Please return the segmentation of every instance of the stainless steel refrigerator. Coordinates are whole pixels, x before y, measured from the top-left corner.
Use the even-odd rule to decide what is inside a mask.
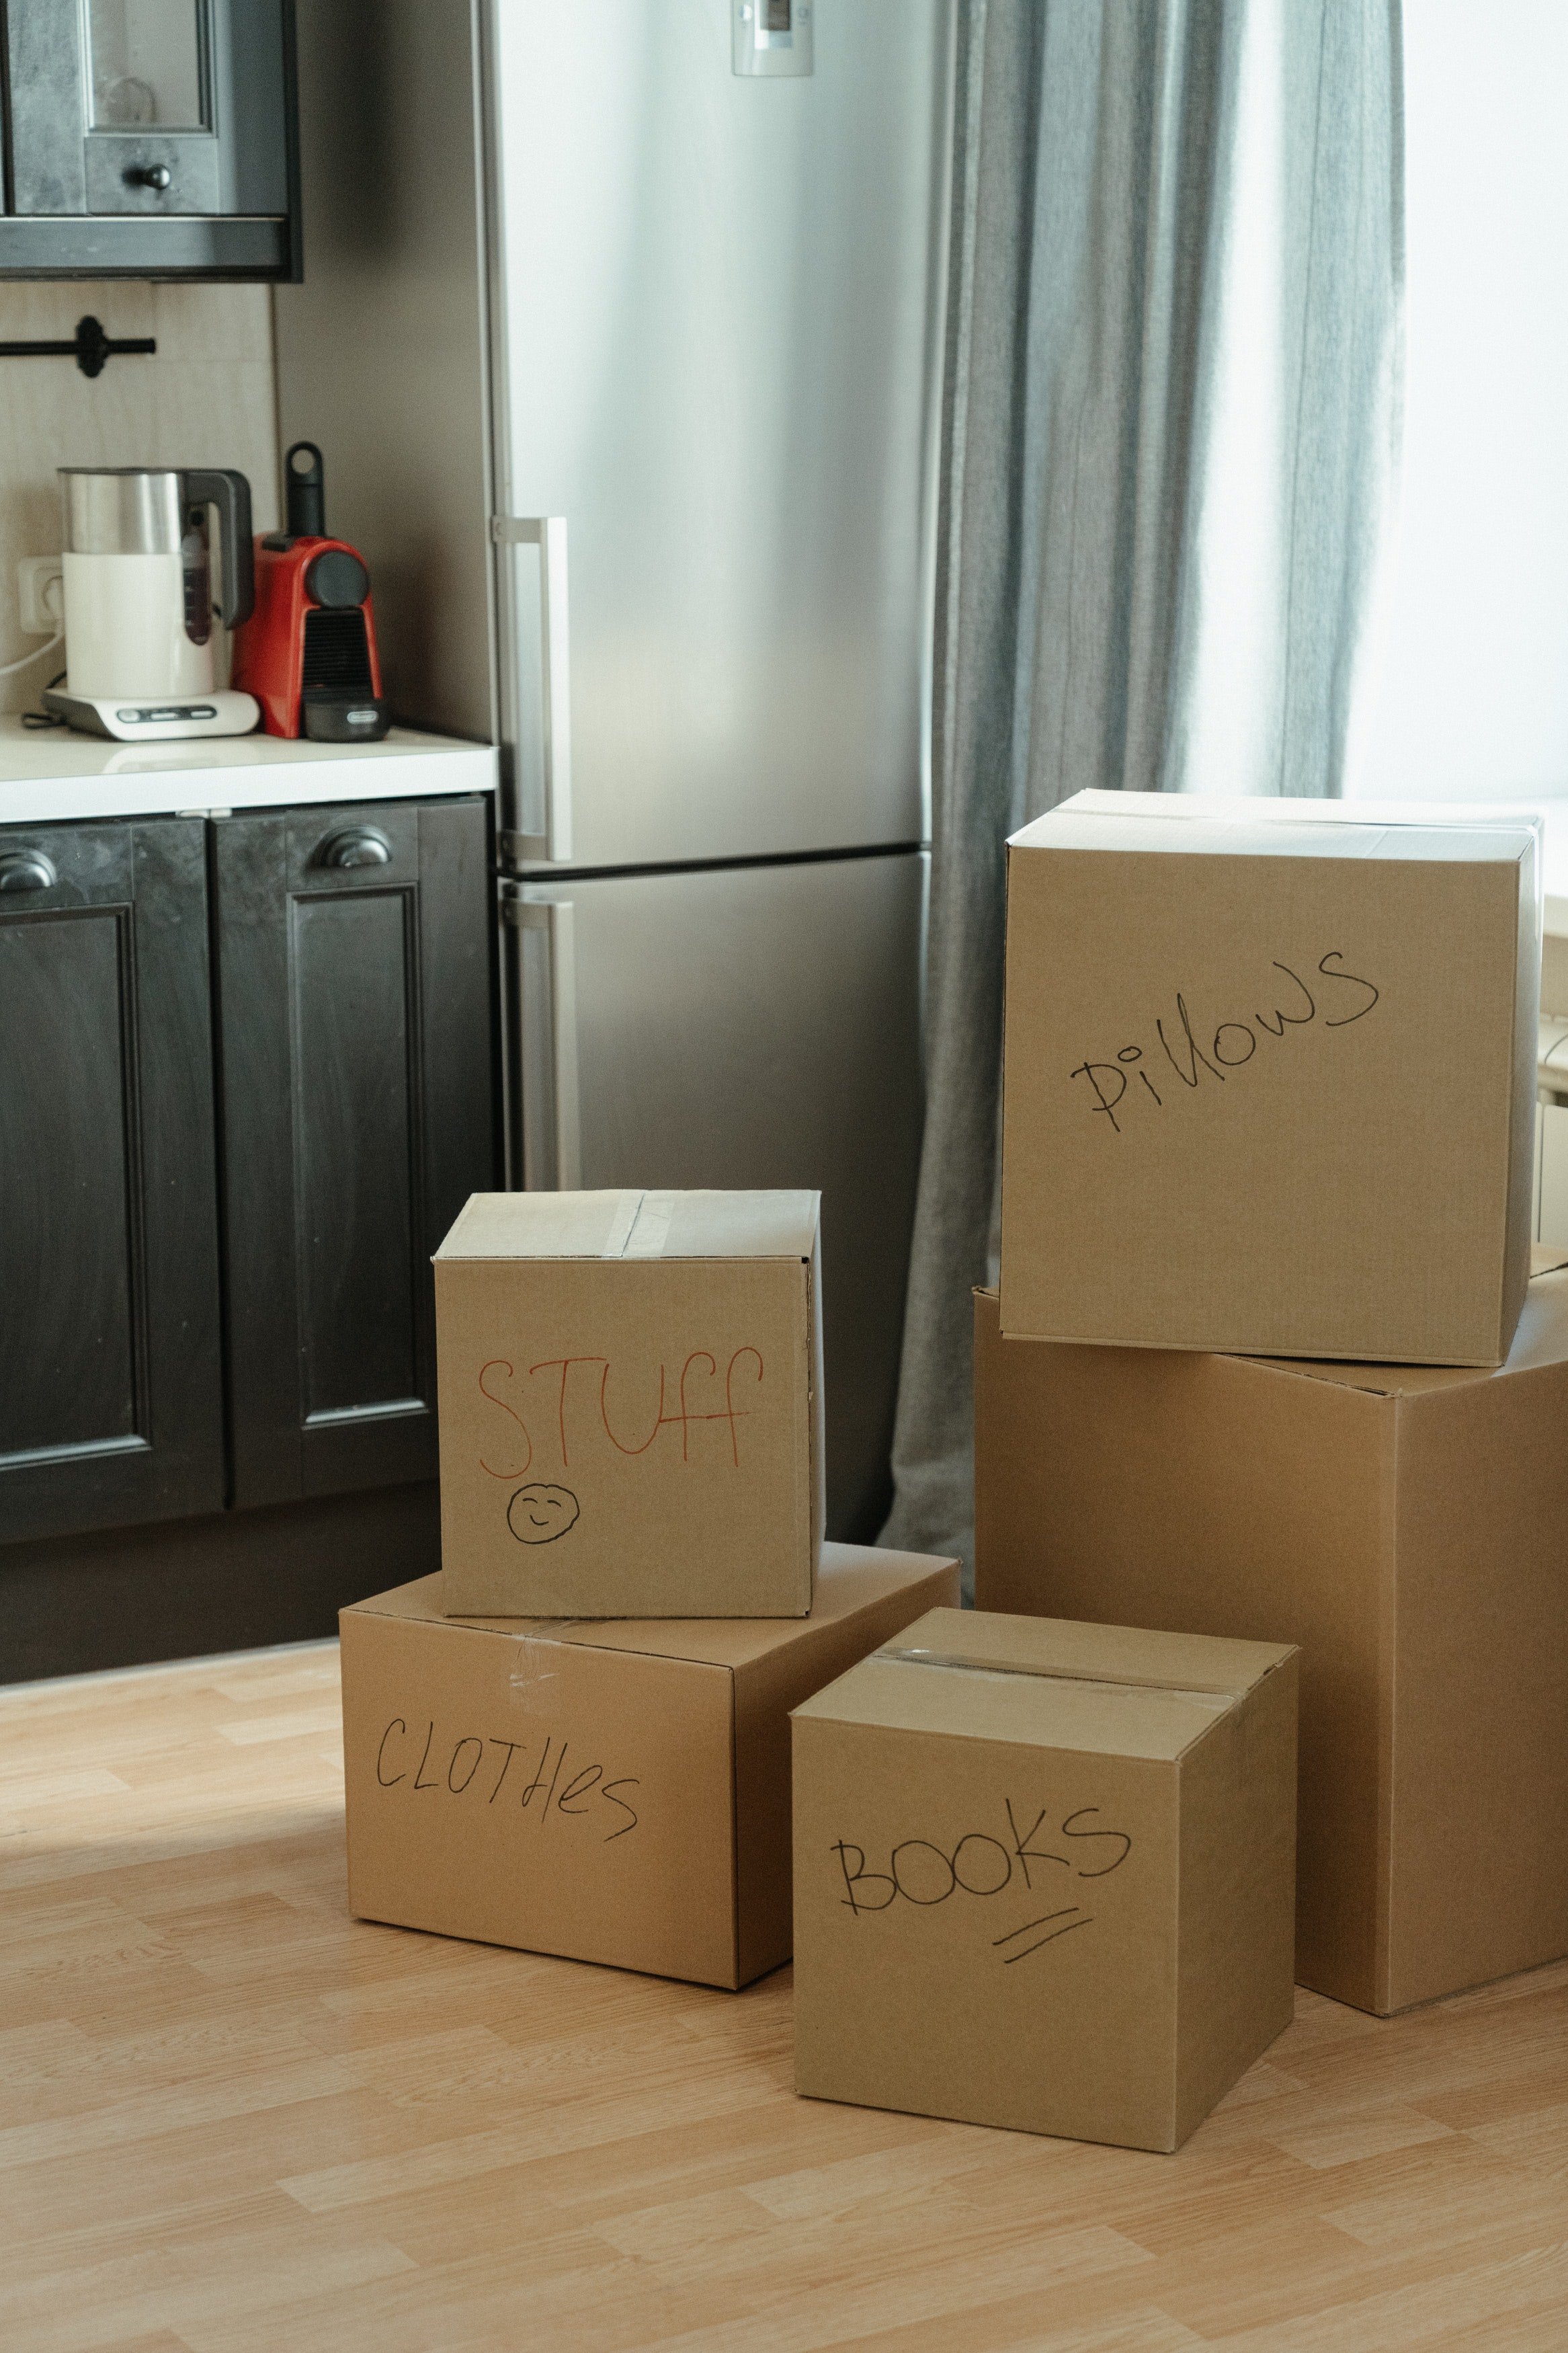
[[[392,706],[401,717],[498,741],[503,775],[499,881],[510,1182],[531,1186],[816,1186],[823,1190],[830,1528],[866,1540],[883,1513],[921,1124],[920,988],[927,858],[926,721],[951,91],[952,0],[300,0],[299,33],[306,281],[277,295],[280,430],[325,448],[329,527],[366,552]]]

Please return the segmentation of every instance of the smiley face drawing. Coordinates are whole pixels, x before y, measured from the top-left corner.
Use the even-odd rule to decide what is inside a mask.
[[[533,1482],[518,1489],[508,1506],[508,1525],[518,1541],[529,1545],[549,1544],[565,1535],[577,1521],[580,1511],[578,1499],[568,1490],[559,1485]]]

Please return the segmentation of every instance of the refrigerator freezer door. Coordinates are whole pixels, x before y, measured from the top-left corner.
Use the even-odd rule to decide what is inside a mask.
[[[921,1120],[919,979],[926,857],[907,853],[696,872],[595,878],[509,888],[502,901],[511,1031],[521,1054],[513,1178],[532,1187],[805,1187],[821,1188],[829,1534],[853,1542],[874,1538],[889,1500],[888,1468]]]
[[[731,0],[511,0],[491,10],[492,322],[497,360],[497,549],[504,733],[515,757],[508,849],[513,863],[566,857],[578,867],[632,866],[918,841],[924,837],[921,677],[927,623],[949,80],[950,0],[816,0],[812,72],[775,79],[733,71]],[[571,811],[563,811],[542,639],[562,643],[567,618],[559,596],[543,628],[541,534],[511,536],[509,525],[553,518],[570,548]],[[551,810],[543,786],[552,728],[558,775]]]

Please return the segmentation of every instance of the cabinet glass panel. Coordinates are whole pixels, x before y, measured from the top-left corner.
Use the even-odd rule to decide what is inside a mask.
[[[89,0],[92,122],[95,129],[121,129],[146,126],[188,130],[207,128],[204,85],[204,34],[202,0]]]

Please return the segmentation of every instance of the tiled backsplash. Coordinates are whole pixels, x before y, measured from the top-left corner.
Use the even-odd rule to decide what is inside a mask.
[[[55,469],[61,464],[229,465],[249,477],[257,531],[276,528],[279,516],[270,298],[267,287],[156,284],[124,280],[0,284],[0,340],[70,338],[81,315],[95,315],[110,337],[155,337],[156,355],[111,357],[97,380],[85,378],[70,358],[0,359],[0,665],[47,641],[21,634],[17,607],[17,559],[58,551],[62,535]],[[59,649],[0,680],[0,712],[26,709],[64,660]]]

